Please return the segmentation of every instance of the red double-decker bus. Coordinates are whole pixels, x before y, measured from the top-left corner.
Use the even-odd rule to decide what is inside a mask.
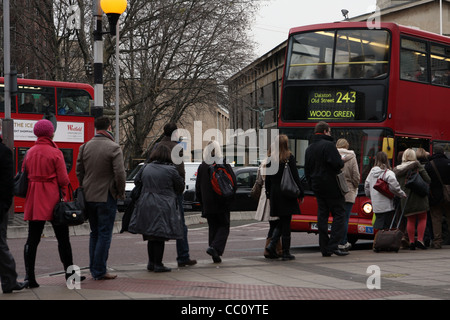
[[[391,23],[382,23],[378,29],[371,29],[364,23],[342,22],[308,26],[291,29],[288,42],[278,123],[279,131],[289,136],[292,150],[295,154],[300,175],[304,176],[303,168],[305,151],[310,142],[316,123],[321,120],[330,123],[335,140],[345,138],[356,153],[361,177],[357,199],[352,209],[349,224],[349,241],[354,243],[359,238],[373,239],[374,231],[372,225],[372,207],[369,199],[365,196],[363,186],[366,178],[374,163],[374,156],[381,150],[386,151],[395,167],[397,153],[410,147],[419,148],[432,152],[433,147],[441,145],[450,153],[450,125],[448,113],[450,106],[450,38]],[[293,231],[317,233],[317,203],[313,193],[305,181],[306,198],[301,207],[301,215],[293,215],[291,226]]]
[[[33,129],[36,122],[44,118],[52,121],[56,129],[54,140],[63,153],[71,183],[74,190],[78,185],[75,170],[79,147],[94,136],[95,129],[94,124],[94,118],[91,114],[90,106],[94,96],[94,90],[92,86],[86,84],[22,79],[18,79],[18,94],[11,98],[11,117],[14,121],[14,155],[16,171],[20,168],[26,151],[33,146],[37,138],[33,133]],[[0,78],[0,118],[4,119],[4,78]],[[14,201],[15,207],[15,212],[23,212],[24,206],[24,199],[15,197]]]

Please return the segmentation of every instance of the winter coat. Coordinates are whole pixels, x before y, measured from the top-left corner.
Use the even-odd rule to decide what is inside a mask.
[[[153,162],[145,166],[136,179],[141,179],[142,183],[142,190],[140,195],[135,204],[135,208],[130,220],[128,231],[132,233],[142,234],[146,237],[152,237],[165,240],[174,239],[181,239],[183,236],[183,227],[182,220],[178,205],[177,195],[181,194],[184,190],[184,181],[173,164]]]
[[[349,188],[349,192],[345,194],[345,201],[349,203],[355,203],[356,195],[357,197],[358,188],[360,180],[360,175],[355,153],[353,150],[349,150],[344,148],[338,148],[338,151],[344,163],[344,167],[342,170],[345,175],[346,182]]]
[[[344,166],[344,164],[331,136],[320,134],[315,134],[312,139],[311,143],[306,150],[305,155],[305,176],[310,187],[317,197],[338,199],[343,197],[337,182],[337,175]]]
[[[286,197],[281,190],[281,182],[285,165],[285,161],[280,161],[279,165],[279,169],[275,175],[266,175],[265,185],[267,198],[270,199],[270,217],[281,217],[296,214],[300,214],[300,211],[298,199],[303,199],[304,195],[304,191],[297,170],[295,157],[291,154],[288,160],[288,165],[291,171],[293,177],[301,192],[298,198]]]
[[[255,220],[259,221],[263,221],[276,220],[279,218],[276,218],[270,217],[270,201],[267,197],[266,193],[265,184],[266,175],[264,173],[265,168],[264,167],[266,163],[265,161],[258,169],[256,182],[254,183],[258,183],[261,187],[261,194],[258,203],[257,209],[255,215]]]
[[[70,182],[65,163],[63,153],[58,148],[56,144],[48,137],[39,137],[34,145],[26,154],[22,170],[26,168],[28,176],[28,187],[24,210],[24,220],[39,221],[51,221],[53,218],[53,210],[58,201],[60,201],[60,188],[63,188],[63,193]]]
[[[422,164],[418,161],[407,161],[394,168],[394,172],[400,185],[407,195],[409,199],[402,199],[401,202],[402,208],[404,208],[404,216],[408,216],[425,212],[429,211],[429,205],[428,196],[421,196],[413,192],[409,189],[405,187],[406,179],[408,174],[410,170],[419,170],[420,175],[426,183],[430,183],[431,180],[427,172]]]
[[[2,139],[0,137],[0,215],[3,214],[9,209],[12,203],[13,197],[13,177],[14,167],[12,151],[7,146],[2,143]],[[2,221],[2,217],[0,216],[0,222]]]
[[[443,188],[441,183],[435,171],[431,161],[435,164],[442,180],[445,185],[450,185],[450,161],[445,154],[434,154],[430,159],[430,161],[424,166],[427,172],[431,179],[429,201],[431,206],[438,205],[443,199]]]
[[[106,202],[109,193],[116,199],[124,199],[125,195],[125,186],[126,178],[122,151],[119,145],[108,137],[97,133],[89,142],[80,147],[76,169],[76,174],[80,184],[84,187],[85,198],[87,202]]]
[[[401,198],[407,197],[406,196],[405,192],[401,189],[400,185],[395,176],[394,172],[388,169],[383,169],[377,166],[374,166],[369,173],[366,179],[364,187],[366,196],[370,198],[372,203],[374,213],[384,213],[389,212],[395,210],[394,199],[390,199],[377,191],[373,187],[377,181],[377,179],[382,177],[384,181],[388,183],[390,191],[395,195]]]
[[[211,184],[210,169],[210,165],[203,161],[198,168],[196,184],[195,189],[197,200],[201,203],[202,207],[202,216],[205,217],[209,215],[225,214],[230,212],[229,207],[229,199],[228,201],[224,199],[215,193],[213,189]],[[229,164],[226,164],[226,170],[231,176],[233,180],[235,191],[237,187],[236,177],[233,170]]]

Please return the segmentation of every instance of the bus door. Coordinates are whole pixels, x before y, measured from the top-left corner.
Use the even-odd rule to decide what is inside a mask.
[[[430,152],[431,141],[431,137],[420,136],[410,135],[395,135],[395,143],[394,162],[396,166],[402,161],[398,157],[400,152],[404,151],[409,148],[416,150],[422,147],[425,151]]]

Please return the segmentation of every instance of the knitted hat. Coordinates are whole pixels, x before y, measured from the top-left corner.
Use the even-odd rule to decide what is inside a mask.
[[[34,134],[38,137],[53,137],[54,132],[54,128],[53,123],[48,120],[44,119],[37,122],[34,127]]]

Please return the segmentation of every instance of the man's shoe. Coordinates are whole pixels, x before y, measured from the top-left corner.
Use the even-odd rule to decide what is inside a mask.
[[[214,263],[221,263],[222,261],[219,255],[215,249],[213,247],[209,247],[206,252],[208,254],[213,257],[212,258]]]
[[[339,249],[337,249],[332,252],[332,253],[339,256],[344,256],[349,255],[349,252],[343,251]]]
[[[192,260],[190,259],[184,262],[178,262],[178,267],[181,267],[192,266],[198,263],[197,262],[196,260]]]
[[[98,278],[95,278],[95,280],[112,280],[117,278],[117,275],[107,273],[103,276]]]
[[[157,273],[167,272],[171,272],[171,268],[166,267],[162,264],[160,265],[155,265],[154,268],[154,272]]]
[[[26,282],[17,282],[15,286],[14,287],[10,289],[4,290],[3,291],[4,294],[9,294],[13,292],[14,291],[19,291],[27,287],[28,283]]]

